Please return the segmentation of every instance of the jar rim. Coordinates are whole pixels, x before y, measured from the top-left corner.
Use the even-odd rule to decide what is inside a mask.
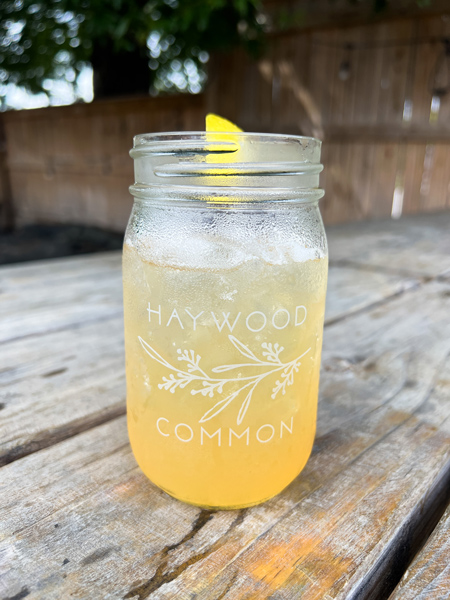
[[[222,142],[226,145],[231,142],[240,140],[257,141],[290,142],[296,144],[300,144],[304,147],[308,145],[321,149],[322,141],[314,137],[289,134],[249,132],[245,131],[241,132],[217,132],[195,131],[173,131],[171,132],[157,132],[137,134],[133,139],[133,148],[130,152],[132,157],[135,149],[147,147],[157,142],[166,141],[195,140],[207,142]]]
[[[320,159],[321,141],[315,138],[303,136],[265,133],[241,132],[167,132],[136,135],[133,140],[134,144],[129,154],[135,161],[135,183],[129,190],[137,199],[160,200],[164,198],[172,201],[207,202],[213,204],[247,204],[266,202],[271,203],[296,202],[307,203],[316,202],[324,195],[319,186],[319,174],[323,169]]]

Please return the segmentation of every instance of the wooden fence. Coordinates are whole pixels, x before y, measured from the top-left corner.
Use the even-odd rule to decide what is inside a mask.
[[[132,162],[127,153],[134,134],[153,131],[203,129],[206,109],[217,112],[233,120],[248,131],[266,131],[315,135],[324,139],[323,153],[324,171],[322,183],[326,191],[322,206],[325,222],[331,223],[450,208],[450,94],[433,97],[430,89],[436,64],[444,49],[438,39],[450,35],[450,19],[440,16],[393,20],[349,27],[327,28],[272,35],[266,56],[255,63],[241,52],[214,58],[210,70],[210,82],[204,95],[107,101],[66,107],[4,113],[3,117],[7,146],[9,179],[18,223],[45,221],[86,223],[119,230],[125,227],[131,203],[127,189],[132,179]]]
[[[134,181],[132,160],[128,154],[134,134],[146,132],[204,129],[204,98],[197,96],[178,96],[167,98],[145,98],[101,101],[85,104],[25,111],[13,111],[3,114],[7,146],[9,181],[13,199],[16,223],[20,224],[41,222],[87,224],[120,231],[125,228],[133,201],[127,188]]]
[[[431,89],[438,58],[443,56],[444,48],[442,41],[424,41],[450,35],[450,17],[433,16],[419,19],[403,19],[344,28],[331,28],[273,36],[267,57],[256,63],[239,52],[216,59],[215,70],[208,89],[208,107],[226,115],[247,130],[285,132],[319,136],[324,140],[323,153],[324,171],[322,181],[326,194],[322,206],[325,221],[329,223],[449,208],[450,204],[450,92],[444,96],[432,96]]]

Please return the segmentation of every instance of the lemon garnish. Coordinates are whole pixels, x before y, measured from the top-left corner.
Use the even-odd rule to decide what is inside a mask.
[[[238,127],[230,121],[213,113],[206,114],[206,132],[242,132],[243,130]]]
[[[218,152],[219,148],[216,144],[215,150],[206,155],[206,163],[219,164],[230,163],[230,168],[209,169],[209,175],[214,176],[214,186],[230,186],[232,182],[236,182],[236,178],[233,177],[236,173],[231,164],[239,160],[238,155],[239,145],[237,133],[244,131],[230,121],[213,113],[206,114],[206,138],[208,141],[219,142],[227,144],[233,143],[236,147],[231,152],[229,146],[224,146],[223,152]],[[232,198],[228,196],[215,196],[211,201],[216,204],[235,202],[239,201],[238,198]]]

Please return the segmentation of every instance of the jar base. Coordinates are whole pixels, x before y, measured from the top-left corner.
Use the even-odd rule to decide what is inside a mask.
[[[279,491],[264,498],[263,499],[247,503],[238,504],[234,505],[211,505],[200,503],[188,500],[176,494],[165,488],[152,482],[163,491],[170,496],[175,499],[186,504],[200,508],[206,510],[214,511],[231,510],[237,510],[245,508],[248,508],[262,504],[275,497],[279,495],[287,486]]]

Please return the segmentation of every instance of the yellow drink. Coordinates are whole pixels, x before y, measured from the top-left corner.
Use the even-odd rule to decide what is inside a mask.
[[[129,242],[124,249],[124,291],[128,420],[129,434],[134,454],[142,470],[156,485],[183,501],[206,507],[234,508],[256,504],[276,495],[294,479],[308,460],[314,441],[327,273],[327,258],[315,258],[314,252],[290,241],[283,249],[266,247],[259,253],[232,253],[228,259],[223,248],[220,260],[202,260],[201,251],[185,249],[186,259],[180,260],[154,258],[152,246],[135,248]]]

